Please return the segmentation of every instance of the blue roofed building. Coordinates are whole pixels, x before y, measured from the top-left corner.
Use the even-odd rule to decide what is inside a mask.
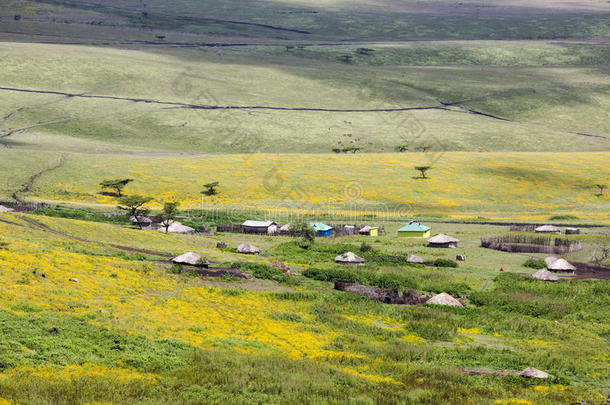
[[[332,230],[334,229],[330,226],[320,222],[310,222],[309,225],[315,229],[316,233],[316,237],[328,237],[332,235]]]

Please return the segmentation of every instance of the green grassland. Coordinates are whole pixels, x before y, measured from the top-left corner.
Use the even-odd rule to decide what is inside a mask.
[[[334,1],[311,2],[291,1],[275,1],[257,2],[255,7],[242,7],[242,3],[236,0],[214,1],[167,1],[154,0],[144,3],[128,0],[115,1],[110,5],[100,2],[44,0],[42,9],[49,15],[61,16],[58,21],[50,24],[45,20],[36,23],[37,27],[30,27],[35,31],[55,30],[61,32],[62,26],[85,22],[124,27],[152,29],[158,31],[178,31],[248,38],[265,38],[306,41],[317,40],[365,40],[468,39],[543,39],[597,37],[608,36],[608,12],[603,2],[572,2],[568,8],[560,1],[527,3],[506,1],[485,6],[468,0],[457,4],[435,1],[412,1],[356,2]],[[10,1],[10,11],[16,12],[32,10],[32,1]],[[85,32],[95,31],[95,27],[81,27]]]
[[[116,206],[116,199],[102,194],[98,183],[107,178],[131,178],[135,181],[125,189],[128,194],[150,195],[158,206],[165,201],[176,199],[185,207],[198,208],[203,202],[209,209],[250,210],[262,210],[274,216],[302,212],[331,217],[372,215],[380,218],[405,219],[414,216],[438,216],[458,219],[484,217],[503,220],[547,221],[552,215],[570,215],[577,218],[571,222],[607,222],[609,193],[600,194],[594,184],[601,184],[608,175],[608,153],[470,153],[462,152],[346,155],[326,154],[305,155],[297,154],[249,154],[185,156],[175,155],[127,155],[38,152],[11,149],[0,151],[2,162],[0,172],[5,180],[0,197],[7,201],[16,193],[19,199]],[[219,194],[211,199],[201,199],[202,184],[212,180],[220,182]],[[428,179],[421,180],[414,167],[423,164],[432,164]],[[382,186],[378,182],[392,172],[393,179]],[[30,177],[37,175],[28,189],[23,189]]]
[[[245,2],[238,0],[4,0],[0,6],[0,201],[47,202],[52,206],[29,213],[0,213],[0,404],[435,404],[605,404],[610,396],[609,340],[610,294],[608,280],[563,279],[553,284],[532,279],[525,261],[546,255],[509,253],[480,248],[481,237],[508,234],[508,227],[487,223],[510,222],[590,224],[581,228],[582,249],[563,256],[573,262],[590,262],[609,246],[610,192],[596,188],[610,179],[610,14],[606,0],[496,0],[492,2],[422,0],[273,0]],[[180,222],[195,227],[263,218],[288,223],[298,219],[378,225],[386,231],[378,237],[317,238],[309,247],[291,237],[237,234],[175,235],[134,229],[126,216],[116,216],[117,199],[100,193],[100,181],[113,178],[133,178],[124,193],[152,196],[153,214],[168,200],[181,201]],[[465,308],[385,304],[333,289],[333,280],[353,280],[380,288],[413,289],[428,296],[447,291],[466,303]],[[183,275],[168,259],[189,251],[196,252],[218,267],[235,267],[252,278]],[[408,218],[422,218],[432,229],[461,239],[457,249],[429,249],[424,239],[398,238],[396,231]],[[413,253],[431,262],[467,257],[455,267],[410,265],[400,260]],[[349,250],[367,259],[365,267],[334,264],[334,257]],[[532,366],[550,373],[550,379],[526,379],[509,374]],[[245,241],[262,249],[258,256],[239,255],[235,247]],[[219,181],[219,195],[202,197],[202,183]],[[266,265],[279,259],[292,268],[290,276]],[[431,166],[428,179],[420,179],[414,166]],[[463,369],[471,369],[489,375],[471,376]]]
[[[534,270],[521,266],[530,255],[502,253],[477,247],[480,236],[506,233],[506,226],[432,224],[434,232],[448,232],[461,239],[461,247],[450,251],[427,248],[421,241],[395,237],[396,224],[385,223],[386,236],[319,239],[308,251],[296,246],[291,238],[228,234],[209,237],[168,235],[152,231],[140,231],[114,225],[19,214],[0,214],[3,247],[0,251],[0,274],[4,298],[0,304],[2,340],[0,355],[0,398],[21,403],[84,403],[101,400],[116,403],[218,403],[237,400],[242,403],[492,403],[555,404],[587,400],[595,405],[604,403],[608,378],[607,352],[608,284],[604,281],[565,281],[554,285],[526,278]],[[288,284],[267,280],[225,282],[172,274],[167,263],[122,255],[111,244],[175,254],[191,249],[218,263],[251,260],[264,264],[277,259],[291,264],[293,274]],[[401,286],[431,293],[451,290],[471,304],[466,308],[388,305],[332,290],[332,284],[305,277],[313,268],[396,282]],[[370,261],[365,267],[342,267],[331,262],[337,251],[349,248],[360,254],[419,254],[430,260],[464,254],[468,258],[456,268],[423,268]],[[218,310],[232,317],[259,303],[264,303],[256,315],[272,330],[279,327],[294,332],[283,340],[269,342],[267,337],[236,323],[230,331],[214,315]],[[460,372],[463,367],[484,370],[519,370],[531,365],[553,374],[550,380],[531,381],[509,376],[468,376]],[[214,248],[216,241],[227,241],[230,247],[247,240],[263,249],[261,256],[253,259]],[[286,347],[312,353],[302,333],[312,333],[326,344],[314,344],[320,354],[297,359],[285,352]],[[586,229],[580,236],[588,253],[608,229]],[[183,298],[190,292],[225,299],[221,307],[210,306],[206,301]],[[40,255],[40,260],[17,263],[19,255]],[[374,247],[371,253],[358,252],[362,241]],[[211,319],[204,323],[192,324],[192,314]],[[147,302],[145,312],[139,311],[139,296]],[[79,283],[69,282],[67,277],[78,277]],[[122,315],[124,306],[130,315]]]
[[[61,92],[65,94],[127,98],[143,101],[75,97],[4,90],[1,105],[3,144],[31,149],[87,151],[186,151],[193,153],[280,152],[328,152],[345,142],[366,152],[392,152],[397,146],[406,144],[410,150],[527,151],[608,151],[609,80],[601,67],[608,62],[607,45],[508,44],[505,53],[499,56],[493,43],[457,44],[452,48],[467,62],[456,60],[452,52],[434,55],[427,59],[438,66],[410,66],[405,62],[413,52],[435,53],[436,45],[407,45],[379,51],[380,66],[332,61],[331,50],[278,51],[281,55],[259,48],[244,51],[231,48],[219,55],[212,51],[196,53],[179,51],[149,52],[86,47],[7,43],[0,45],[2,55],[0,85],[7,88]],[[193,109],[171,103],[208,106],[267,107],[271,109],[246,108],[211,110]],[[550,53],[558,54],[551,67],[536,58]],[[522,47],[528,50],[521,66],[512,66]],[[594,63],[584,67],[579,65],[584,54],[590,54]],[[414,108],[410,111],[380,112],[375,109]],[[18,128],[24,131],[5,135]],[[313,54],[301,58],[298,54]]]

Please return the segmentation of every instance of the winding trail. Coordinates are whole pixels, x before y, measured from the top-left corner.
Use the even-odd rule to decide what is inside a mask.
[[[0,90],[18,92],[40,94],[55,95],[73,98],[103,99],[108,100],[127,101],[140,103],[166,105],[181,108],[208,110],[263,110],[286,111],[302,111],[343,113],[366,112],[394,112],[418,110],[442,110],[453,111],[448,108],[441,106],[404,107],[394,108],[364,109],[340,109],[328,108],[306,107],[282,107],[251,105],[245,105],[241,106],[237,105],[205,105],[141,98],[112,96],[71,93],[48,90],[40,90],[3,87],[0,86]]]
[[[66,155],[62,155],[58,163],[39,172],[32,175],[26,182],[22,184],[21,188],[16,191],[12,194],[12,198],[16,201],[20,203],[24,203],[24,201],[19,197],[18,193],[28,193],[34,183],[38,178],[44,174],[57,169],[61,167],[65,164],[66,160]]]

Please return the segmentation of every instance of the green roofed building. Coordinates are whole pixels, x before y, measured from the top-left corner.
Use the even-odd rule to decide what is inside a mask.
[[[414,221],[410,221],[404,226],[398,229],[398,236],[408,237],[425,238],[430,237],[430,227],[423,225],[418,222]]]

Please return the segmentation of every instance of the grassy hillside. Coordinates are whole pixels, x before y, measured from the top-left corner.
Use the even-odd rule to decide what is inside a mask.
[[[604,403],[603,388],[608,375],[606,352],[607,284],[601,281],[573,281],[553,285],[531,281],[515,273],[532,271],[517,265],[520,255],[513,256],[514,269],[494,279],[497,270],[475,270],[467,263],[455,269],[429,269],[368,263],[366,267],[346,269],[331,262],[335,250],[346,248],[333,240],[319,241],[311,253],[303,253],[288,239],[241,235],[212,237],[170,236],[151,231],[137,231],[110,225],[15,214],[0,214],[0,232],[3,244],[0,254],[0,315],[3,340],[0,356],[0,398],[29,403],[81,403],[101,401],[140,403],[197,402],[288,403],[344,402],[347,397],[354,403],[439,403],[443,402],[547,404],[573,402],[586,397],[593,404]],[[165,263],[125,253],[126,247],[155,250],[161,254],[176,254],[192,249],[216,262],[244,260],[242,256],[214,249],[216,240],[229,240],[230,246],[246,239],[264,249],[259,261],[285,260],[292,266],[294,275],[286,285],[267,280],[219,282],[172,274]],[[302,276],[315,268],[379,277],[386,275],[423,291],[463,291],[476,306],[461,309],[385,305],[330,289],[331,285]],[[459,231],[467,257],[495,268],[507,254],[474,247],[481,232],[498,231],[475,226]],[[430,257],[447,254],[387,235],[375,241],[362,237],[346,238],[339,242],[355,248],[367,239],[382,253],[392,247]],[[470,377],[460,372],[461,368],[520,370],[532,364],[553,374],[552,380],[530,381],[508,376]],[[306,256],[308,263],[297,265]]]
[[[219,55],[212,51],[196,53],[182,51],[146,52],[102,48],[8,43],[1,44],[0,91],[3,95],[0,105],[0,141],[7,146],[50,150],[97,151],[187,151],[191,153],[283,152],[326,152],[354,145],[364,152],[394,151],[401,144],[410,150],[527,151],[606,151],[610,146],[608,120],[610,83],[601,66],[608,63],[607,45],[508,44],[500,50],[491,42],[473,44],[435,45],[406,45],[402,47],[373,47],[375,55],[359,56],[349,65],[333,59],[346,52],[357,55],[357,48],[308,48],[303,50],[229,49]],[[425,59],[434,66],[415,66]],[[218,109],[203,109],[194,107],[230,107]],[[520,48],[528,50],[522,59]]]
[[[272,210],[271,216],[289,212],[310,212],[332,216],[370,214],[399,219],[417,215],[441,215],[447,217],[477,217],[544,220],[553,215],[571,215],[583,220],[606,221],[609,204],[608,192],[601,196],[594,184],[603,184],[608,177],[608,153],[569,154],[547,153],[427,153],[344,155],[329,154],[321,155],[283,154],[207,155],[194,157],[153,155],[133,156],[66,154],[63,161],[60,154],[9,150],[0,152],[3,164],[2,174],[7,181],[2,189],[3,198],[8,198],[16,191],[24,189],[22,185],[29,176],[43,171],[26,193],[17,192],[18,198],[116,205],[116,201],[111,197],[100,195],[99,182],[107,178],[134,178],[134,182],[127,187],[126,193],[150,195],[159,203],[174,198],[181,200],[185,206],[200,207],[202,184],[211,181],[220,181],[220,194],[205,202],[211,208],[215,203],[230,209]],[[419,179],[415,165],[432,165],[426,180]]]
[[[175,0],[170,2],[159,0],[140,1],[120,0],[109,4],[100,1],[60,0],[40,0],[35,2],[24,0],[11,0],[7,11],[24,14],[20,24],[1,22],[13,31],[25,28],[31,33],[66,31],[77,25],[78,36],[64,32],[58,36],[66,38],[100,35],[99,27],[112,26],[130,29],[124,39],[132,39],[137,28],[164,32],[185,32],[208,35],[240,37],[244,39],[274,39],[308,41],[323,40],[354,40],[481,39],[536,39],[577,38],[608,35],[608,11],[605,3],[599,0],[592,2],[578,1],[567,4],[563,1],[542,2],[504,1],[483,5],[472,0],[456,3],[433,1],[383,1],[379,2],[353,1],[257,1],[247,8],[238,0],[211,1]]]

